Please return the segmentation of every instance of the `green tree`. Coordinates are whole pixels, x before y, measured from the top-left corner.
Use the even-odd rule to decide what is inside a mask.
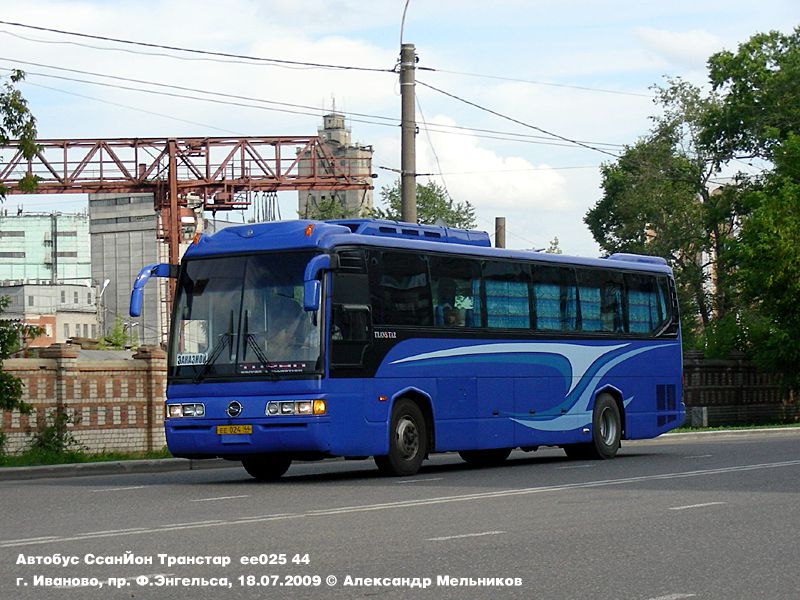
[[[443,223],[447,226],[466,229],[476,228],[475,210],[469,201],[457,202],[451,198],[445,189],[431,180],[425,185],[417,184],[416,193],[418,222],[424,224],[432,224]],[[382,187],[380,195],[385,208],[377,208],[373,210],[373,215],[377,218],[397,221],[401,220],[401,202],[400,180],[398,179],[390,186]]]
[[[800,319],[798,298],[800,232],[800,84],[800,27],[790,34],[774,32],[754,35],[735,50],[716,53],[707,61],[711,91],[706,93],[677,79],[657,91],[663,113],[654,119],[651,134],[624,150],[618,161],[602,166],[603,196],[584,219],[605,251],[630,251],[665,256],[674,268],[683,307],[685,333],[698,323],[700,345],[709,353],[724,354],[734,346],[747,350],[760,364],[782,372],[796,385],[800,385],[796,367],[800,360],[800,341],[796,340]],[[736,175],[723,187],[712,180],[724,168],[730,169],[747,159],[760,159],[766,166],[761,176]]]
[[[26,414],[30,412],[30,406],[21,400],[23,385],[21,380],[7,372],[2,370],[3,362],[14,353],[21,349],[22,342],[26,339],[32,339],[44,332],[41,328],[1,318],[10,302],[9,296],[0,296],[0,411],[4,411],[17,409]]]
[[[800,384],[800,340],[796,337],[800,326],[800,232],[800,78],[800,26],[790,34],[775,32],[754,35],[734,52],[726,51],[715,54],[709,60],[710,83],[719,101],[703,118],[703,142],[717,152],[721,160],[761,159],[769,163],[762,176],[739,180],[736,185],[739,201],[745,208],[736,229],[737,236],[729,240],[730,258],[725,270],[734,280],[741,300],[737,317],[737,324],[747,352],[762,367],[782,373],[787,383],[796,389]]]
[[[553,240],[551,240],[548,247],[545,252],[549,254],[561,254],[563,253],[560,247],[559,239],[556,235]]]
[[[653,119],[653,128],[649,135],[626,148],[617,161],[601,167],[603,196],[587,214],[584,220],[601,248],[607,252],[631,252],[665,257],[674,269],[684,316],[684,329],[689,339],[711,327],[713,315],[724,317],[730,310],[730,285],[720,265],[724,263],[728,240],[741,210],[735,193],[710,185],[710,179],[718,171],[720,160],[714,149],[702,142],[704,116],[719,100],[714,96],[704,97],[699,88],[679,79],[672,79],[665,87],[657,88],[657,100],[664,112]],[[709,275],[716,273],[715,286],[709,285]]]
[[[0,87],[0,148],[8,146],[11,140],[18,139],[20,149],[25,158],[32,158],[37,152],[35,119],[28,108],[27,102],[15,85],[24,79],[24,73],[15,69],[10,76],[10,81],[3,83]],[[0,411],[17,409],[24,413],[30,412],[31,407],[21,400],[23,389],[23,385],[20,379],[1,369],[4,360],[19,349],[21,340],[27,336],[34,337],[42,333],[41,329],[0,318]],[[20,183],[22,190],[31,191],[35,188],[36,181],[34,177],[26,175]],[[9,297],[0,297],[0,317],[8,306]],[[6,189],[0,184],[0,202],[5,198]],[[0,450],[1,452],[3,439],[0,435]]]
[[[703,143],[713,148],[721,161],[736,158],[763,158],[771,160],[775,151],[793,133],[798,133],[800,116],[800,26],[790,34],[775,32],[757,34],[739,46],[736,52],[724,51],[714,54],[708,61],[709,77],[714,93],[721,99],[703,116]]]
[[[794,387],[800,386],[800,372],[796,369],[800,362],[800,343],[796,337],[800,327],[800,202],[800,136],[790,132],[785,143],[773,147],[775,169],[745,195],[752,208],[752,214],[743,222],[738,242],[732,250],[737,265],[736,276],[745,305],[741,322],[749,353],[762,367],[783,373],[788,383]]]
[[[24,79],[24,72],[15,69],[11,74],[8,82],[3,83],[0,87],[0,148],[7,147],[11,140],[18,140],[17,146],[26,159],[32,158],[37,152],[35,119],[30,111],[26,100],[15,86]],[[21,190],[31,192],[36,188],[37,177],[30,175],[25,175],[18,184]],[[4,199],[7,189],[0,184],[0,202]]]
[[[128,342],[128,336],[121,317],[117,316],[113,327],[110,333],[103,338],[104,345],[117,350],[123,350]]]

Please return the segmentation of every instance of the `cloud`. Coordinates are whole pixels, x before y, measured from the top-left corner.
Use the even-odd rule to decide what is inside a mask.
[[[634,30],[635,35],[648,50],[654,53],[666,63],[675,66],[702,69],[710,55],[722,49],[724,43],[720,38],[706,31],[696,29],[680,32],[670,31],[646,27],[641,27]]]
[[[428,134],[422,131],[417,140],[418,157],[417,172],[444,173],[443,177],[451,194],[456,199],[469,201],[476,207],[491,207],[497,210],[516,208],[525,203],[531,210],[556,211],[565,208],[568,202],[563,192],[564,177],[545,165],[535,165],[521,156],[504,156],[482,145],[480,139],[470,132],[461,132],[457,135],[432,131]],[[437,116],[427,121],[432,127],[445,128],[456,126],[457,122],[447,116]],[[442,177],[433,177],[439,181]]]

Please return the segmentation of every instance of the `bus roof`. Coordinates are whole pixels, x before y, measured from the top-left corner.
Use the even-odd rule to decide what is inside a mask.
[[[191,258],[281,250],[319,249],[328,250],[341,246],[376,246],[423,251],[452,253],[479,257],[527,260],[598,267],[653,271],[672,273],[666,261],[662,257],[617,253],[605,258],[590,258],[551,254],[529,250],[512,250],[492,247],[490,238],[487,232],[428,225],[420,225],[373,219],[352,219],[328,221],[297,220],[250,224],[225,228],[214,234],[202,236],[186,250],[185,258]]]

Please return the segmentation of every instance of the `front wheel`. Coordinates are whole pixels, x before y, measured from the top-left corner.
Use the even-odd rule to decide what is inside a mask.
[[[622,431],[621,417],[619,407],[611,395],[604,393],[597,397],[593,411],[592,428],[592,441],[588,443],[565,446],[564,449],[568,457],[574,459],[609,459],[614,458],[620,448]]]
[[[389,452],[386,456],[374,456],[375,462],[381,472],[387,475],[396,476],[409,476],[417,473],[428,451],[428,437],[427,426],[423,415],[417,404],[406,398],[397,401],[393,407],[390,425]]]
[[[290,458],[280,455],[253,455],[255,456],[243,458],[241,462],[247,473],[256,479],[262,481],[273,481],[279,479],[289,468],[292,462]]]

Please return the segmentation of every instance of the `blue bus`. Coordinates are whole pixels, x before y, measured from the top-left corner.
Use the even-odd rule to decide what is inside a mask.
[[[288,221],[237,226],[195,238],[179,265],[158,264],[144,267],[135,282],[130,304],[133,317],[140,312],[143,287],[151,276],[176,278],[168,356],[168,378],[165,423],[167,445],[173,456],[197,459],[220,457],[241,462],[251,476],[268,481],[284,475],[293,460],[373,457],[382,473],[413,476],[430,453],[456,451],[468,464],[499,465],[516,447],[530,452],[541,446],[561,446],[570,458],[614,458],[623,440],[655,437],[683,423],[681,339],[676,291],[671,271],[663,259],[629,254],[590,259],[494,248],[485,232],[364,219],[321,222]]]

